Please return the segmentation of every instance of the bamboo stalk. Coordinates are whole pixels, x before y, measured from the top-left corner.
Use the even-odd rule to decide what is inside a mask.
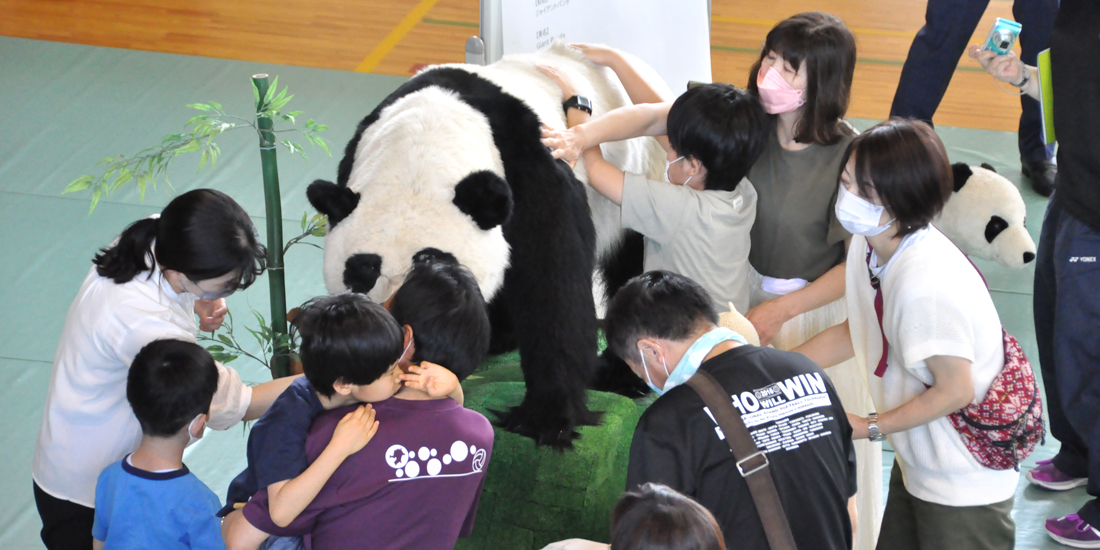
[[[289,356],[285,338],[281,339],[277,335],[287,335],[285,277],[283,255],[283,246],[281,200],[278,173],[275,135],[272,131],[273,123],[269,116],[260,116],[269,87],[268,74],[253,75],[252,80],[259,92],[256,108],[260,143],[260,155],[263,175],[267,225],[268,270],[271,312],[271,326],[273,334],[271,366],[273,379],[289,375]]]

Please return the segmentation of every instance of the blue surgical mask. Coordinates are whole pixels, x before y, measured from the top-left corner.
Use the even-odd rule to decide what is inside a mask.
[[[646,371],[647,383],[659,396],[675,387],[683,384],[697,372],[704,359],[714,347],[725,341],[735,341],[741,344],[748,344],[742,336],[727,328],[717,327],[698,338],[688,349],[670,374],[667,368],[667,364],[664,365],[667,378],[663,388],[657,388],[652,382],[645,364],[644,355],[642,357],[643,367]]]

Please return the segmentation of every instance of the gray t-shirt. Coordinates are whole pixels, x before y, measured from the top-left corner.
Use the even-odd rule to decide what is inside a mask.
[[[779,143],[773,118],[766,148],[749,172],[748,177],[758,193],[757,216],[751,231],[750,263],[762,275],[783,279],[799,278],[813,281],[844,260],[844,240],[849,236],[836,219],[834,207],[838,192],[838,178],[844,153],[856,133],[845,121],[841,123],[845,136],[835,145],[813,145],[797,151],[786,150]]]
[[[748,261],[750,241],[749,233],[755,218],[757,195],[752,184],[743,179],[734,191],[700,191],[684,186],[648,180],[643,175],[626,173],[622,201],[622,227],[637,231],[645,237],[645,271],[666,270],[689,277],[706,289],[721,312],[727,309],[730,301],[742,312],[748,311],[750,286]]]

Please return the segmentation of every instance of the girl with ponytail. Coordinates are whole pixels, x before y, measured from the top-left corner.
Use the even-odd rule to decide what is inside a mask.
[[[127,372],[134,357],[148,343],[163,338],[196,342],[197,330],[212,331],[220,327],[227,311],[225,297],[252,284],[265,267],[266,252],[247,213],[230,197],[216,190],[198,189],[175,197],[159,215],[143,219],[128,226],[114,243],[100,250],[68,314],[56,354],[32,471],[36,503],[43,522],[42,537],[48,549],[91,548],[96,480],[103,467],[122,459],[137,448],[143,434],[126,398]],[[241,421],[259,418],[292,379],[286,378],[251,387],[244,385],[235,370],[218,364],[219,382],[206,425],[223,430]]]

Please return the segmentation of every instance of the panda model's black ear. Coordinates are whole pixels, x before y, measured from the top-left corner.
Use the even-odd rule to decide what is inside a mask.
[[[985,169],[996,173],[997,171],[993,166],[988,163],[983,163],[979,166]]]
[[[319,212],[328,216],[329,227],[333,227],[348,216],[358,206],[360,195],[346,187],[338,185],[328,181],[317,179],[307,187],[307,197],[312,206]]]
[[[973,173],[969,165],[962,163],[956,163],[952,165],[953,181],[953,186],[954,192],[958,192],[965,184],[967,180],[971,177]]]
[[[513,208],[513,200],[511,190],[507,183],[499,176],[487,169],[469,174],[456,185],[453,203],[464,213],[470,216],[481,229],[487,230],[507,222],[510,218]]]

